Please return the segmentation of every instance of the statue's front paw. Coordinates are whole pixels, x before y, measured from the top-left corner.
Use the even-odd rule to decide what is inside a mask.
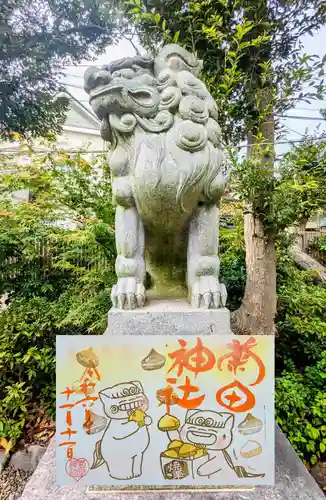
[[[221,307],[225,307],[226,302],[227,298],[227,293],[225,285],[220,283],[216,277],[212,276],[205,275],[203,276],[198,276],[195,281],[192,287],[192,307],[198,308],[215,309]]]
[[[137,283],[136,279],[132,277],[122,277],[124,278],[119,278],[117,283],[112,288],[111,295],[111,299],[113,307],[120,309],[127,309],[131,310],[137,307],[142,307],[145,305],[146,295],[145,288],[142,283]]]

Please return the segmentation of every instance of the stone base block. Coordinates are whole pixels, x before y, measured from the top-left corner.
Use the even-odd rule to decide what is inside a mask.
[[[198,335],[221,334],[232,334],[230,323],[230,314],[229,310],[225,308],[215,309],[194,309],[184,300],[153,300],[144,307],[129,311],[116,309],[112,308],[108,314],[108,327],[105,334],[116,335],[124,335],[128,334],[139,335],[151,335],[155,334],[176,335]]]
[[[286,438],[277,427],[275,432],[276,446],[276,471],[275,486],[258,487],[249,490],[243,489],[233,490],[203,491],[202,487],[199,491],[183,492],[177,490],[167,491],[148,491],[118,492],[111,490],[103,491],[103,487],[99,487],[94,492],[94,487],[86,490],[83,486],[69,487],[56,486],[55,471],[56,464],[55,455],[55,437],[50,443],[47,450],[38,467],[27,484],[20,500],[156,500],[325,500],[325,496],[315,481],[310,475]]]

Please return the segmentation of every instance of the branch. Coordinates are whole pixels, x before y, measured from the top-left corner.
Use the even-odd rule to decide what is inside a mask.
[[[104,32],[109,34],[113,34],[114,32],[114,28],[110,33],[110,31],[107,26],[105,28],[101,26],[97,25],[89,24],[90,25],[86,25],[75,27],[73,27],[63,31],[60,31],[60,35],[69,35],[69,34],[92,30]],[[114,26],[113,24],[112,27]]]
[[[16,38],[16,44],[12,40],[10,45],[8,47],[8,51],[10,51],[10,56],[11,59],[20,56],[25,53],[30,53],[31,48],[35,47],[41,44],[44,39],[48,40],[47,41],[47,45],[51,44],[52,39],[57,39],[62,36],[66,44],[65,36],[66,37],[72,34],[89,32],[90,31],[96,31],[108,34],[112,37],[115,34],[120,32],[114,29],[115,25],[112,24],[105,28],[101,26],[97,25],[90,24],[74,27],[72,27],[57,33],[53,32],[50,33],[45,31],[33,35],[29,37],[22,37],[18,35],[14,38]],[[6,53],[6,59],[8,59],[9,55]],[[112,29],[110,32],[110,26]],[[50,39],[48,38],[50,35]]]
[[[123,38],[124,38],[128,41],[129,41],[132,46],[134,49],[137,55],[140,56],[141,54],[139,50],[132,40],[133,39],[130,39],[124,35],[123,34]]]
[[[133,41],[134,36],[137,34],[137,30],[135,28],[135,31],[130,35],[132,36],[128,37],[124,34],[125,35],[122,35],[124,39],[128,41],[131,44],[135,51],[138,56],[142,55],[141,54],[138,48]]]
[[[326,268],[311,256],[301,250],[298,245],[294,245],[291,250],[292,255],[296,264],[300,269],[309,270],[315,271],[317,273],[319,280],[326,283]]]

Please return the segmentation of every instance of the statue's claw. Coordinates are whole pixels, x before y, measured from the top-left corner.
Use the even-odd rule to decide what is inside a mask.
[[[145,305],[146,295],[145,288],[143,284],[137,282],[135,278],[129,277],[122,277],[124,278],[119,278],[117,283],[112,288],[111,294],[111,298],[112,304],[114,308],[131,310],[137,307],[142,307]]]
[[[137,284],[136,293],[137,303],[139,307],[144,307],[146,299],[146,293],[145,288],[143,284]]]
[[[220,307],[221,299],[221,294],[218,292],[214,292],[216,293],[212,293],[213,298],[213,302],[214,308],[218,308]]]
[[[208,276],[206,275],[197,277],[192,287],[192,306],[196,308],[215,309],[221,307],[225,307],[227,296],[226,288],[224,284],[220,284],[217,278],[213,276]]]
[[[220,285],[221,302],[221,306],[224,307],[226,306],[227,298],[227,290],[224,284],[222,282]]]

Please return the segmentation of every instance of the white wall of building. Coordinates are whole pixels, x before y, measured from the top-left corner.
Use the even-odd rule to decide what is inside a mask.
[[[68,97],[70,101],[70,105],[63,128],[62,133],[57,136],[57,147],[71,153],[82,151],[87,159],[94,155],[107,151],[108,145],[102,139],[100,135],[100,122],[92,112],[91,109],[86,107],[81,103],[71,94],[67,92]],[[30,163],[30,158],[19,153],[20,142],[2,142],[0,145],[0,153],[6,154],[6,150],[15,151],[17,148],[17,158],[20,164]],[[22,201],[28,201],[29,195],[28,191],[24,190],[13,192],[13,199],[14,203],[18,203]],[[35,151],[43,151],[46,147],[41,145],[35,140]],[[8,170],[12,170],[9,165]]]

